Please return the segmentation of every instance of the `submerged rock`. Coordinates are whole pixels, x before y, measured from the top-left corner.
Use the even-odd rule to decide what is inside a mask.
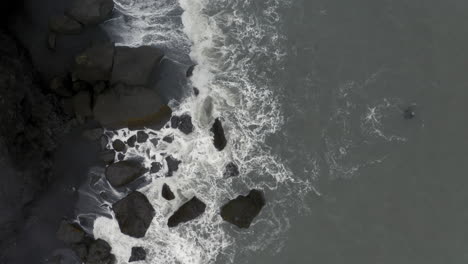
[[[64,220],[62,220],[56,235],[58,239],[64,242],[69,244],[74,243],[79,243],[83,241],[85,237],[85,233],[82,228],[78,225],[74,223],[70,223]]]
[[[249,228],[254,218],[258,215],[265,204],[265,200],[263,192],[258,190],[251,190],[247,196],[239,196],[221,207],[221,217],[226,221],[230,223],[235,225],[240,228]]]
[[[114,52],[114,43],[100,43],[102,44],[97,44],[90,47],[80,54],[75,58],[75,64],[73,74],[77,79],[89,82],[101,81],[105,81],[110,79],[113,62]]]
[[[147,259],[146,258],[146,252],[144,248],[142,247],[132,247],[131,254],[130,259],[129,257],[129,262],[139,261]]]
[[[153,162],[152,161],[151,166],[150,172],[154,174],[155,173],[159,172],[162,168],[162,164],[158,162]]]
[[[229,162],[225,167],[225,169],[223,175],[225,177],[235,177],[239,175],[239,169],[237,165],[233,162]]]
[[[72,17],[76,20],[85,25],[90,25],[102,23],[111,17],[114,6],[113,0],[74,0],[70,8],[67,12],[68,15]]]
[[[140,193],[141,192],[134,191],[127,196],[121,200],[115,203],[112,208],[114,212],[119,225],[120,229],[122,233],[136,238],[140,238],[145,236],[146,232],[150,225],[152,220],[155,215],[155,211],[148,200],[146,196]]]
[[[63,15],[58,15],[60,16],[55,16],[50,19],[49,22],[49,27],[51,31],[56,33],[63,34],[77,34],[81,33],[82,29],[83,29],[81,24],[75,20],[67,16]]]
[[[163,127],[171,117],[172,111],[168,106],[163,104],[161,99],[155,91],[151,89],[140,87],[131,87],[123,85],[116,85],[113,89],[109,89],[98,95],[95,102],[94,111],[95,119],[101,123],[105,128],[118,129],[123,128],[138,129],[149,128],[157,130]]]
[[[214,123],[210,131],[213,133],[213,138],[214,146],[220,151],[222,151],[225,147],[227,145],[227,141],[225,137],[224,131],[221,121],[217,118]]]
[[[146,170],[139,161],[132,160],[126,160],[120,161],[112,164],[106,168],[106,172],[105,173],[106,177],[110,184],[114,187],[121,187],[133,181],[144,174]]]
[[[86,263],[89,264],[111,264],[115,263],[115,256],[111,254],[111,248],[109,244],[105,241],[101,239],[96,239],[98,240],[93,241],[89,246],[88,254],[86,259]]]
[[[112,164],[115,160],[115,156],[116,152],[113,150],[104,150],[106,151],[102,151],[99,155],[99,159],[106,164]]]
[[[174,193],[173,193],[168,185],[164,183],[162,189],[162,194],[161,192],[162,197],[166,199],[167,200],[171,200],[175,199],[175,197]]]
[[[137,141],[138,143],[142,143],[146,142],[149,137],[149,135],[143,131],[138,131],[137,134]]]
[[[194,86],[193,91],[195,96],[198,96],[199,94],[199,89],[195,87]]]
[[[126,150],[126,146],[124,142],[118,139],[113,141],[112,145],[115,151],[121,152],[125,152]]]
[[[193,197],[193,198],[181,206],[168,220],[168,226],[171,227],[175,227],[178,225],[192,220],[203,214],[206,208],[206,205],[196,197]]]
[[[168,171],[166,176],[169,177],[173,176],[173,172],[177,171],[181,162],[181,161],[171,156],[169,156],[165,158],[168,167]]]
[[[116,50],[111,82],[114,84],[121,83],[131,86],[147,86],[150,80],[152,72],[162,59],[164,55],[163,51],[153,46],[130,47],[118,46]]]
[[[404,111],[403,115],[405,119],[410,119],[414,118],[416,114],[415,111],[415,106],[411,106],[407,107]]]

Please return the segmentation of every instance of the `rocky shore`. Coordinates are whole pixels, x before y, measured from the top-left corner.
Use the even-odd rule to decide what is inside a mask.
[[[38,6],[35,0],[25,1],[9,1],[0,32],[0,146],[0,165],[3,172],[0,205],[3,213],[0,218],[0,263],[27,263],[39,259],[45,263],[116,263],[111,246],[104,240],[96,239],[73,220],[76,216],[73,209],[77,198],[76,190],[85,179],[88,168],[96,164],[105,167],[105,178],[114,189],[126,194],[111,207],[122,233],[135,238],[144,237],[155,215],[155,210],[146,196],[133,187],[132,183],[146,174],[163,171],[165,177],[175,176],[182,161],[168,154],[162,162],[153,162],[148,169],[138,160],[125,158],[128,150],[150,140],[147,132],[139,131],[125,140],[112,140],[111,131],[123,128],[134,130],[149,129],[158,130],[167,125],[188,135],[196,129],[189,114],[173,115],[167,101],[178,96],[168,97],[166,92],[156,86],[154,77],[163,70],[164,52],[154,46],[130,47],[116,46],[98,26],[115,15],[113,0],[95,0],[47,1],[54,11],[29,12]],[[264,193],[259,190],[251,190],[248,195],[235,198],[220,208],[220,218],[240,228],[248,228],[265,204]],[[206,203],[194,196],[180,205],[168,219],[167,226],[173,228],[190,222],[205,213]],[[210,131],[213,137],[213,151],[223,151],[229,143],[220,117],[212,122]],[[237,163],[229,161],[222,176],[226,178],[242,175]],[[145,260],[146,248],[135,247],[127,249],[131,252],[130,262]],[[178,192],[165,183],[161,190],[161,196],[168,201],[175,199]],[[191,78],[195,65],[186,65],[183,79]],[[175,137],[170,136],[150,141],[156,147],[160,140],[170,144]],[[195,88],[185,94],[198,97],[199,90]],[[50,254],[60,248],[69,249],[57,254]],[[28,256],[21,253],[25,250],[31,250]],[[37,241],[41,241],[42,247],[37,247]]]

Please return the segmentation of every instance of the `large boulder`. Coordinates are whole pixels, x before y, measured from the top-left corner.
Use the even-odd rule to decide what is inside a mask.
[[[181,206],[168,220],[168,226],[171,227],[175,227],[178,225],[192,220],[203,214],[206,208],[206,205],[196,197],[193,197],[193,198]]]
[[[63,34],[79,34],[82,30],[83,29],[81,24],[75,20],[67,16],[63,15],[58,15],[60,16],[54,16],[50,18],[49,22],[49,26],[50,30],[56,33]]]
[[[249,228],[252,221],[258,215],[265,204],[265,200],[263,192],[258,190],[251,190],[247,196],[239,196],[221,207],[221,217],[226,221],[230,223],[235,225],[240,228]]]
[[[82,228],[78,225],[74,223],[69,223],[68,221],[62,220],[62,221],[56,234],[57,238],[62,241],[69,244],[75,243],[79,243],[83,241],[85,237],[85,233]]]
[[[214,123],[210,131],[213,133],[213,142],[215,147],[220,151],[224,149],[227,144],[227,140],[225,136],[223,127],[221,121],[217,118]]]
[[[67,10],[67,14],[79,22],[85,25],[89,25],[98,24],[103,22],[111,17],[114,8],[114,4],[113,0],[74,0],[69,10]]]
[[[155,215],[155,211],[148,200],[146,196],[140,193],[141,192],[134,191],[124,198],[117,202],[112,207],[119,226],[122,233],[136,238],[140,238],[145,236],[146,232],[150,225],[152,220]]]
[[[120,47],[116,47],[116,52],[115,56],[111,82],[114,84],[121,83],[132,86],[147,86],[151,78],[151,74],[155,68],[159,63],[164,55],[163,51],[157,48],[149,46],[133,47],[126,47],[122,46]]]
[[[101,81],[105,81],[110,79],[112,69],[114,54],[114,43],[101,43],[99,44],[95,44],[88,48],[80,54],[76,56],[75,60],[75,64],[73,73],[75,78],[81,80],[89,82]]]
[[[163,127],[170,119],[172,111],[168,106],[163,104],[156,92],[151,89],[140,87],[130,87],[123,85],[119,85],[111,89],[107,90],[96,98],[94,109],[94,116],[96,120],[100,122],[102,126],[112,129],[118,129],[127,127],[131,129],[148,128],[157,130]]]
[[[146,252],[144,248],[142,247],[132,247],[131,251],[131,255],[128,262],[141,261],[146,259]]]
[[[107,167],[105,174],[108,181],[114,187],[121,187],[133,181],[144,174],[146,170],[141,163],[135,160],[125,160],[114,163]]]

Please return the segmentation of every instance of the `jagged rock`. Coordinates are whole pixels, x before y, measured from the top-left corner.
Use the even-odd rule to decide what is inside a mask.
[[[130,137],[127,141],[127,145],[130,147],[135,147],[135,142],[136,144],[137,139],[136,135],[134,135]]]
[[[180,116],[173,116],[171,120],[171,127],[173,128],[177,128],[182,132],[185,134],[189,134],[194,131],[194,127],[192,123],[192,119],[190,115],[186,114],[184,114],[179,117]]]
[[[113,141],[112,146],[115,151],[121,152],[125,152],[126,150],[126,146],[124,142],[119,139],[117,139]]]
[[[115,256],[111,254],[111,248],[109,244],[105,241],[101,239],[96,239],[98,240],[93,241],[89,246],[88,254],[86,259],[86,263],[89,264],[111,264],[115,263]]]
[[[99,159],[102,161],[106,164],[112,164],[114,162],[115,158],[115,154],[117,153],[113,150],[104,150],[106,151],[102,151],[99,155]]]
[[[82,25],[75,20],[67,16],[63,15],[60,15],[50,18],[49,23],[49,27],[51,31],[56,33],[63,34],[77,34],[81,33],[82,29]]]
[[[50,83],[49,88],[52,92],[60,96],[65,97],[69,97],[73,96],[73,91],[71,90],[72,82],[71,84],[71,79],[67,77],[63,77],[59,76],[52,79]]]
[[[140,247],[132,247],[131,254],[130,259],[129,257],[129,262],[140,261],[145,260],[146,258],[146,252],[144,248]]]
[[[83,137],[89,140],[95,141],[96,140],[100,139],[104,132],[105,131],[101,128],[94,128],[96,129],[91,129],[85,130],[82,134]]]
[[[196,197],[193,197],[193,198],[181,206],[168,220],[168,226],[171,227],[175,227],[178,225],[192,220],[203,214],[206,208],[206,205]]]
[[[168,167],[168,171],[166,176],[169,177],[173,176],[173,172],[177,171],[181,162],[182,161],[178,160],[171,156],[169,156],[165,158]]]
[[[137,134],[137,141],[138,143],[142,143],[146,142],[149,137],[149,135],[143,131],[138,131]]]
[[[114,43],[100,43],[102,44],[97,44],[90,47],[80,54],[75,58],[75,64],[73,73],[75,78],[85,81],[89,82],[100,81],[105,81],[110,79],[113,62],[114,54]]]
[[[174,136],[173,135],[169,135],[164,137],[163,136],[163,141],[167,142],[168,143],[172,143],[174,139]]]
[[[123,85],[116,85],[113,89],[109,89],[101,94],[97,96],[94,111],[95,119],[101,123],[105,128],[118,129],[127,127],[131,129],[141,129],[146,127],[156,130],[160,129],[170,118],[172,111],[168,106],[163,104],[156,92],[151,89],[139,87],[130,87]]]
[[[56,47],[56,41],[57,35],[55,33],[51,32],[49,32],[47,38],[47,45],[49,50],[54,51],[55,51]]]
[[[152,220],[155,215],[155,211],[148,200],[146,196],[140,193],[141,192],[134,191],[124,198],[113,205],[113,209],[121,231],[122,233],[136,238],[140,238],[145,236],[146,232],[150,225]]]
[[[186,77],[188,78],[192,76],[193,74],[194,68],[195,70],[196,65],[194,65],[196,64],[192,65],[187,69],[186,73]]]
[[[58,239],[66,243],[79,243],[83,241],[85,237],[85,233],[81,227],[79,225],[62,220],[56,235]]]
[[[91,109],[91,96],[89,92],[85,91],[81,91],[73,97],[73,108],[75,113],[77,117],[84,118],[89,117],[93,115],[93,113]]]
[[[162,189],[162,194],[161,192],[162,197],[166,199],[167,200],[171,200],[175,199],[175,197],[174,193],[173,193],[168,185],[164,183]]]
[[[214,146],[220,151],[224,149],[227,144],[227,140],[226,140],[223,127],[221,121],[217,118],[214,123],[210,131],[213,133],[213,138]]]
[[[127,47],[122,46],[116,47],[116,51],[112,73],[112,78],[111,82],[114,84],[121,83],[131,86],[147,86],[149,82],[152,72],[162,59],[164,55],[163,51],[155,47],[150,46],[132,47]]]
[[[74,0],[70,8],[67,12],[67,14],[79,22],[85,25],[90,25],[102,23],[111,17],[114,6],[114,2],[111,0]]]
[[[238,197],[230,201],[221,207],[221,217],[226,221],[230,223],[235,225],[240,228],[249,228],[252,221],[258,215],[265,204],[265,200],[263,192],[259,190],[251,190],[247,196],[243,196],[239,195]]]
[[[125,160],[114,163],[107,167],[105,174],[108,181],[114,187],[121,187],[131,182],[144,174],[146,170],[139,161],[131,160]]]
[[[239,175],[239,169],[237,165],[233,162],[229,162],[225,167],[224,174],[223,172],[224,177],[234,177]]]
[[[150,172],[154,174],[155,173],[159,172],[162,168],[162,164],[158,162],[153,162],[152,161],[151,166]]]

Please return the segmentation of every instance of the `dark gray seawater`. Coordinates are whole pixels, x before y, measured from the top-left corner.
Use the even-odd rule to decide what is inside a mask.
[[[143,190],[157,209],[158,213],[144,240],[134,241],[120,235],[114,221],[99,218],[94,227],[94,234],[110,242],[119,260],[125,260],[130,246],[140,244],[150,248],[148,263],[404,263],[464,263],[468,261],[468,240],[465,230],[468,214],[466,207],[468,124],[466,101],[468,97],[468,1],[402,0],[221,0],[177,1],[117,0],[117,9],[122,15],[104,26],[120,45],[155,45],[167,49],[168,57],[182,64],[189,64],[186,53],[198,64],[191,81],[201,92],[199,97],[189,98],[178,104],[178,114],[189,112],[193,117],[196,129],[194,135],[178,137],[172,147],[160,150],[182,159],[180,171],[169,182],[181,195],[195,195],[207,203],[207,212],[197,221],[170,231],[165,225],[167,217],[180,200],[168,204],[157,197],[162,181],[157,179]],[[223,222],[218,215],[218,208],[227,200],[252,188],[265,190],[267,205],[249,230],[239,230]],[[223,118],[230,144],[222,154],[212,150],[207,127],[217,115]],[[241,177],[234,179],[220,179],[225,164],[232,160],[241,165]],[[404,113],[409,108],[416,113],[413,119],[404,119]],[[158,132],[161,136],[174,132],[169,129]]]

